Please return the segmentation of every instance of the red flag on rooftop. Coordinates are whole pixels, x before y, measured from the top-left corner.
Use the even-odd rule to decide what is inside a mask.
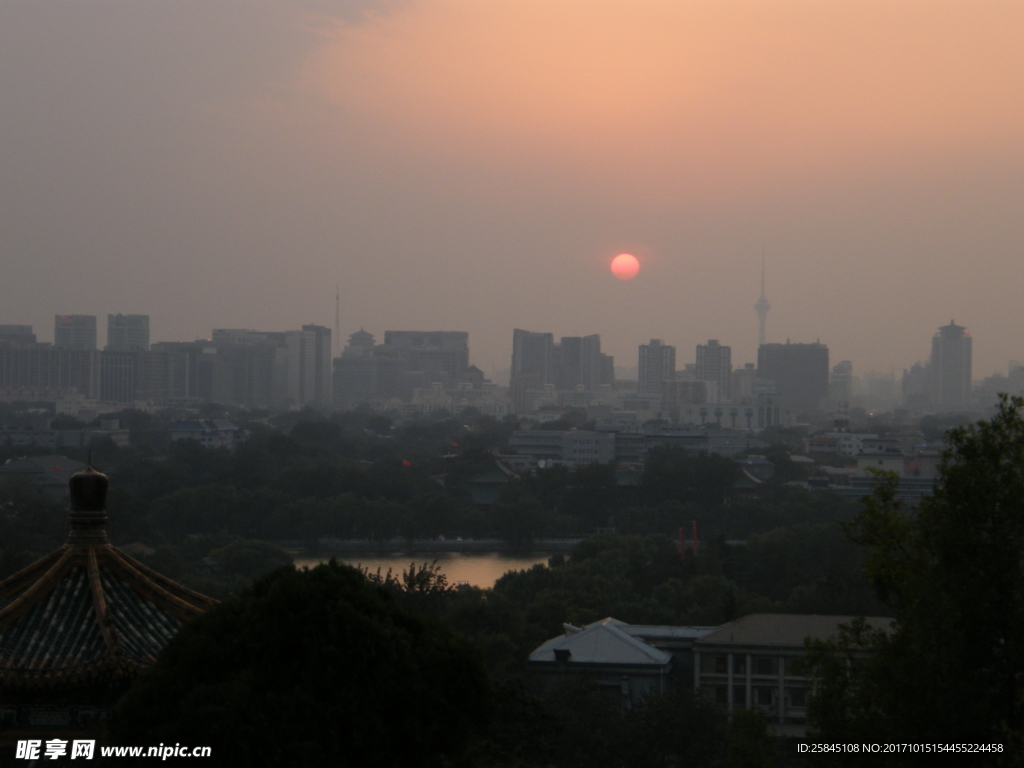
[[[402,467],[403,466],[409,467],[413,464],[407,460],[403,459],[402,463]]]

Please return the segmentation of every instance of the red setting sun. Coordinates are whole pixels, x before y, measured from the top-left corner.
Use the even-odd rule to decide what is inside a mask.
[[[611,271],[615,277],[621,280],[631,280],[637,275],[640,268],[640,264],[637,258],[631,254],[623,253],[615,257],[612,261],[610,267]]]

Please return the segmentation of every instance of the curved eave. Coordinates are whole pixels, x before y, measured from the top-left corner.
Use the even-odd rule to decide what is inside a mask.
[[[0,685],[64,686],[130,677],[147,668],[184,623],[216,604],[215,600],[188,589],[159,574],[109,544],[67,545],[0,583]]]

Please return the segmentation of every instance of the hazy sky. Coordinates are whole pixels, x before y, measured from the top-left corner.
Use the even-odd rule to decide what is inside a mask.
[[[334,327],[334,282],[341,283],[341,330],[469,330],[472,360],[486,371],[508,365],[513,326],[571,336],[598,332],[619,365],[636,365],[636,346],[655,336],[676,345],[679,364],[694,361],[694,346],[712,337],[732,346],[734,364],[755,360],[761,247],[768,261],[769,339],[828,343],[832,362],[851,358],[856,370],[902,368],[927,357],[934,329],[954,318],[973,333],[976,378],[1024,356],[1024,3],[987,0],[444,0],[288,2],[5,0],[0,6],[0,323],[32,323],[41,340],[51,340],[54,313],[98,314],[117,312],[149,313],[153,340],[190,340],[220,326],[280,330],[314,322]],[[632,282],[615,281],[607,265],[621,250],[636,253],[644,266]]]

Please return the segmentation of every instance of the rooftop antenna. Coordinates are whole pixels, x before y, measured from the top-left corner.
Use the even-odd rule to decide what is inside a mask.
[[[761,292],[760,297],[755,305],[755,309],[759,317],[759,347],[766,344],[766,322],[767,314],[770,309],[770,305],[765,296],[765,249],[762,245],[762,261]]]

